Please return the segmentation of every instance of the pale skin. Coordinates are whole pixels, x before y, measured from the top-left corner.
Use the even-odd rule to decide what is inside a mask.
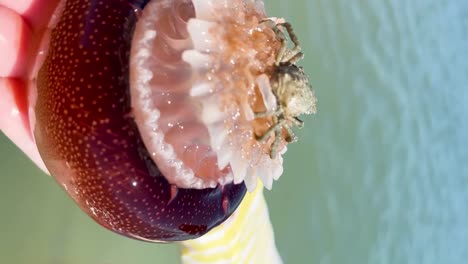
[[[28,67],[34,59],[33,52],[41,37],[55,5],[58,0],[0,0],[0,59],[0,102],[0,130],[15,144],[36,164],[42,169],[46,171],[45,167],[39,155],[33,140],[29,126],[29,119],[28,112],[30,107],[28,103]]]

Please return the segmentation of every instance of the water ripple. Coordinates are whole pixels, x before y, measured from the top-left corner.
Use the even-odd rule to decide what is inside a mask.
[[[318,86],[319,113],[313,125],[313,134],[306,135],[307,148],[301,147],[301,152],[312,154],[314,161],[310,166],[317,174],[309,189],[309,199],[313,200],[309,208],[307,221],[310,226],[306,231],[313,241],[311,252],[316,263],[464,263],[468,256],[465,246],[468,242],[468,228],[465,223],[468,218],[464,205],[468,202],[468,167],[466,163],[468,155],[468,86],[468,2],[461,1],[397,0],[369,0],[365,1],[319,0],[306,2],[299,12],[309,11],[305,19],[312,47],[306,47],[307,54],[319,63],[307,66],[318,69],[314,79]]]

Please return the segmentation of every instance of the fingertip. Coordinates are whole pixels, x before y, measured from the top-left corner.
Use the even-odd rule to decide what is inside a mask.
[[[0,5],[7,7],[12,10],[19,14],[22,14],[26,12],[30,7],[35,0],[0,0]]]
[[[0,0],[0,6],[6,7],[15,12],[23,17],[26,22],[35,32],[39,30],[39,31],[46,26],[49,19],[59,0]]]
[[[26,61],[28,57],[28,49],[29,39],[31,32],[21,16],[12,10],[6,7],[0,6],[0,24],[2,25],[0,28],[0,77],[22,77],[26,75],[26,68],[27,64]]]

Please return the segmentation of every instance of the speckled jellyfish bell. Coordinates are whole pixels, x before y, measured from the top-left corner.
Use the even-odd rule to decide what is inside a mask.
[[[32,74],[35,110],[32,117],[35,138],[41,155],[49,171],[81,208],[100,224],[113,231],[134,238],[149,241],[175,241],[196,238],[226,220],[239,205],[246,191],[254,189],[259,178],[268,189],[282,173],[282,155],[292,137],[291,124],[302,124],[296,115],[314,112],[315,102],[302,69],[293,63],[301,56],[285,48],[284,30],[278,28],[275,21],[267,19],[261,2],[252,0],[180,0],[124,1],[68,0],[60,3],[44,39],[37,64]],[[307,92],[306,97],[294,95],[303,90]],[[301,106],[300,111],[292,112],[293,106]]]

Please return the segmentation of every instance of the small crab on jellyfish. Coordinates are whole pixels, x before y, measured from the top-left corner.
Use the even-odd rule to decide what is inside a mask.
[[[159,166],[171,183],[183,188],[207,188],[230,183],[238,184],[244,182],[249,190],[255,189],[258,176],[266,188],[271,189],[273,180],[277,180],[282,173],[282,155],[286,150],[286,143],[296,141],[292,126],[302,127],[303,123],[297,116],[315,113],[316,100],[304,70],[296,64],[303,56],[299,42],[290,24],[281,19],[266,16],[261,1],[238,0],[232,1],[194,0],[193,5],[196,16],[188,20],[186,28],[179,29],[191,39],[178,45],[180,58],[174,66],[161,66],[157,61],[164,62],[163,55],[157,56],[152,48],[159,32],[136,28],[136,34],[143,37],[133,47],[135,69],[131,75],[136,84],[131,91],[135,108],[146,110],[135,113],[140,130],[145,132],[144,141]],[[180,81],[169,86],[157,84],[155,73],[159,66],[177,75]],[[286,33],[295,46],[290,49]]]

